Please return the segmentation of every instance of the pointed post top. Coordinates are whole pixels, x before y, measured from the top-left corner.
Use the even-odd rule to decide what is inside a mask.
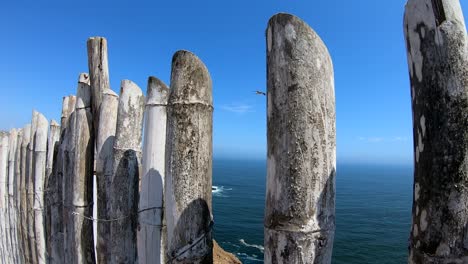
[[[170,90],[168,86],[158,78],[151,76],[148,79],[147,94],[147,98],[146,105],[167,105]]]

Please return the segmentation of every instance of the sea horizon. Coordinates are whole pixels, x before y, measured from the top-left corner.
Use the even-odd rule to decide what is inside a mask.
[[[406,262],[407,256],[407,243],[410,231],[411,221],[413,166],[408,164],[369,164],[341,162],[337,164],[336,191],[336,227],[332,263],[337,264],[352,263],[399,263]],[[213,185],[217,189],[213,192],[214,238],[225,250],[234,254],[244,263],[263,263],[263,218],[265,203],[266,159],[251,159],[216,157],[213,161]]]

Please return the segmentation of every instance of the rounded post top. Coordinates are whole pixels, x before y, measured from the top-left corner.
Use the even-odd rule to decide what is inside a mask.
[[[37,127],[36,138],[35,142],[34,151],[46,151],[47,149],[47,142],[48,124],[49,126],[48,121],[46,117],[42,114],[38,112],[37,119]]]
[[[31,130],[31,124],[27,123],[29,124],[26,124],[23,128],[23,136],[22,134],[23,139],[21,140],[23,140],[23,144],[26,145],[29,143]]]
[[[172,60],[171,83],[171,92],[169,98],[169,104],[189,104],[198,103],[212,107],[213,102],[212,95],[212,81],[208,70],[204,63],[193,53],[185,50],[180,50],[175,53]]]
[[[92,93],[91,88],[89,84],[89,75],[85,73],[81,73],[79,77],[76,100],[76,104],[75,108],[78,109],[86,108],[91,106]]]
[[[50,126],[59,127],[60,126],[56,120],[52,119],[50,123]]]
[[[117,98],[119,97],[113,90],[109,89],[106,88],[103,92],[102,91],[103,96],[108,96],[117,97]]]
[[[147,94],[147,98],[146,105],[167,105],[170,90],[168,86],[163,82],[159,79],[151,75],[148,79]]]

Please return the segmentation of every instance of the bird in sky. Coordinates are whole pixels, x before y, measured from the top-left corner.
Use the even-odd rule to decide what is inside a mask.
[[[257,91],[259,90],[255,91],[254,92],[258,95],[262,95],[266,96],[266,93],[261,91]]]

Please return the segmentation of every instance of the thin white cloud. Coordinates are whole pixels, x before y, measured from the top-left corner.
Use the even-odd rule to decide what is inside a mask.
[[[387,142],[403,142],[408,140],[408,138],[406,137],[394,137],[390,138],[378,137],[365,137],[359,136],[361,137],[357,137],[358,140],[372,143]]]
[[[245,113],[252,112],[253,110],[253,106],[248,104],[238,103],[240,104],[233,104],[225,105],[221,105],[221,109],[225,111],[242,114]]]

